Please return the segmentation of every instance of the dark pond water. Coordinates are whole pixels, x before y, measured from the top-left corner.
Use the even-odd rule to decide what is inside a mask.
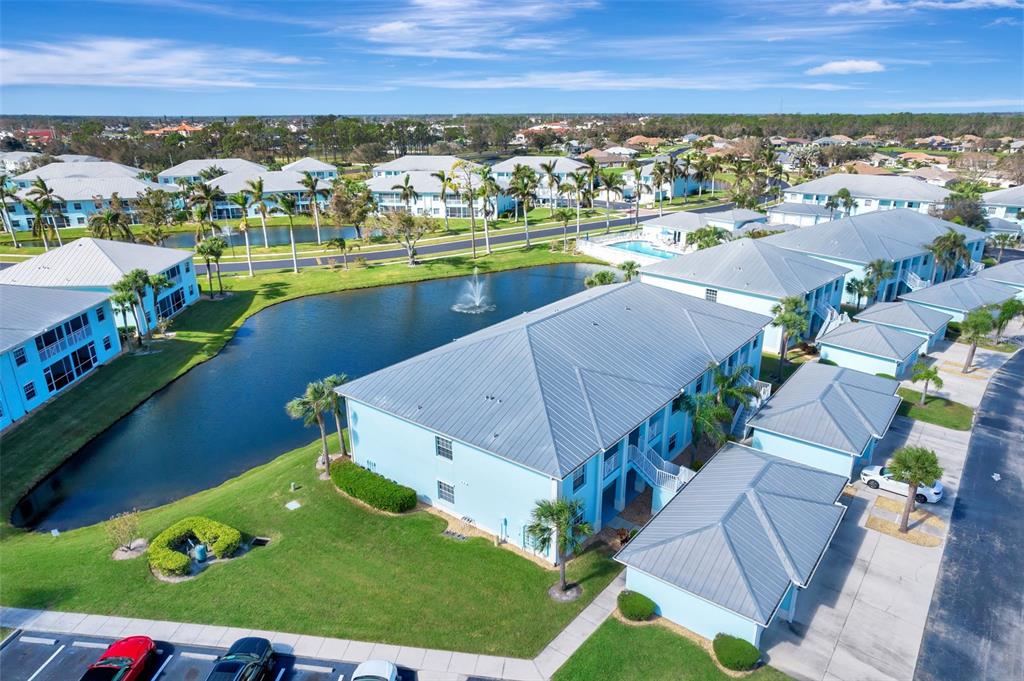
[[[595,266],[567,264],[499,273],[481,277],[493,310],[482,314],[463,314],[450,309],[468,290],[467,278],[440,280],[323,295],[278,304],[250,318],[220,353],[159,392],[90,443],[21,502],[14,522],[39,529],[68,529],[101,521],[122,510],[156,506],[210,487],[316,438],[317,433],[286,417],[284,402],[301,392],[309,381],[334,373],[361,376],[523,312],[583,290],[583,279]]]

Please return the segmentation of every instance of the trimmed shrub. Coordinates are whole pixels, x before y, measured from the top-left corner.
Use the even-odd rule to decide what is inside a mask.
[[[713,641],[713,648],[717,659],[726,668],[735,671],[746,671],[754,668],[760,662],[760,652],[754,645],[742,639],[721,633],[716,635]]]
[[[895,380],[896,380],[895,376],[891,374],[883,373],[876,373],[875,375],[879,377]]]
[[[242,536],[238,530],[227,525],[204,517],[192,516],[178,521],[157,535],[150,544],[148,550],[149,563],[151,567],[165,574],[186,575],[189,571],[192,562],[187,554],[177,549],[189,538],[193,537],[208,546],[215,557],[220,558],[228,557],[235,553],[241,544]]]
[[[642,594],[626,590],[620,593],[618,597],[618,606],[619,610],[626,619],[633,621],[645,621],[651,618],[655,611],[655,603],[649,598]]]
[[[838,366],[838,364],[834,361],[829,359],[823,358],[819,358],[818,363],[821,364],[829,366]]]
[[[343,491],[375,508],[392,513],[402,513],[415,508],[418,499],[415,490],[397,483],[347,460],[343,460],[332,465],[331,477],[336,486]]]

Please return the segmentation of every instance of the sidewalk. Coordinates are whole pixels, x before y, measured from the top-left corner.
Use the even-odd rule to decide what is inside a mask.
[[[620,574],[533,660],[417,648],[413,647],[220,626],[4,607],[0,607],[0,626],[13,629],[116,638],[131,635],[145,635],[171,644],[226,647],[239,637],[260,636],[270,640],[278,652],[322,659],[357,663],[371,659],[388,659],[404,667],[418,670],[420,681],[460,681],[468,676],[481,676],[511,681],[547,681],[615,609],[618,595],[624,587],[624,574]]]

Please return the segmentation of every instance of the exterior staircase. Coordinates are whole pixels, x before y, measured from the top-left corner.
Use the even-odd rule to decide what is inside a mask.
[[[904,270],[902,273],[900,278],[903,283],[906,284],[911,291],[914,291],[931,286],[931,282],[922,278],[910,270]]]
[[[679,491],[696,473],[688,468],[679,466],[663,459],[659,454],[649,447],[641,448],[631,444],[628,448],[628,459],[643,479],[653,487],[658,487],[672,495]]]
[[[750,418],[759,410],[761,406],[771,395],[771,383],[754,379],[750,373],[745,372],[741,378],[741,384],[757,389],[758,393],[756,397],[752,397],[749,402],[738,405],[727,433],[739,439],[745,438],[747,425]]]
[[[815,335],[815,343],[824,335],[838,326],[849,321],[849,317],[845,312],[841,313],[831,306],[820,302],[815,306],[814,311],[823,321],[821,326]]]

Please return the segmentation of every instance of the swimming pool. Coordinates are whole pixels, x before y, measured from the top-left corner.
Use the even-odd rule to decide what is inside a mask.
[[[679,254],[654,247],[652,243],[648,241],[638,240],[633,240],[607,244],[611,247],[654,257],[666,259],[672,258]]]

